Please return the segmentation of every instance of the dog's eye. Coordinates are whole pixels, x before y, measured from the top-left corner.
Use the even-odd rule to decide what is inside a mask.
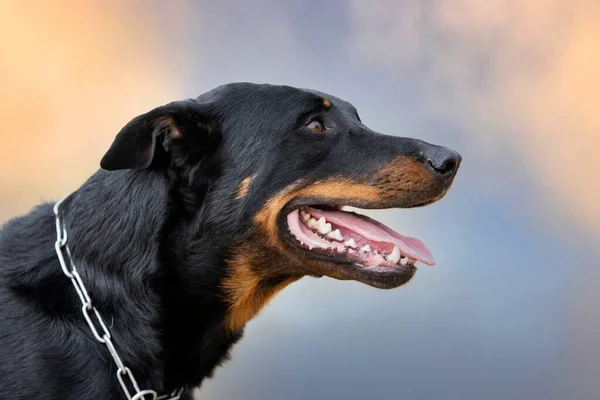
[[[310,123],[306,126],[310,129],[316,132],[320,132],[319,133],[324,131],[324,127],[322,122],[316,119],[309,122]]]

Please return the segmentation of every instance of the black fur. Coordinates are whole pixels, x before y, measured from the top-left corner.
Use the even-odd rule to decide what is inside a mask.
[[[61,209],[68,233],[73,258],[95,304],[110,327],[115,344],[125,364],[130,367],[142,387],[165,393],[184,385],[188,390],[182,399],[191,399],[191,389],[199,386],[227,358],[228,350],[242,337],[242,330],[232,331],[224,325],[230,302],[221,284],[233,267],[227,262],[235,245],[254,242],[256,254],[277,254],[277,273],[268,274],[269,262],[265,261],[263,274],[273,283],[287,276],[322,275],[307,267],[307,257],[295,253],[279,254],[267,244],[253,219],[270,198],[301,179],[307,184],[333,176],[363,181],[400,154],[417,158],[435,168],[446,150],[412,139],[395,138],[374,133],[361,123],[355,109],[348,103],[328,95],[288,87],[239,83],[222,86],[196,99],[171,103],[134,119],[119,134],[101,163],[102,168],[65,201]],[[70,281],[62,274],[54,249],[55,229],[52,204],[43,204],[27,215],[7,222],[0,232],[0,399],[124,399],[115,376],[116,369],[106,348],[94,340],[82,316],[80,302]],[[420,205],[435,199],[448,188],[454,172],[430,185],[432,193],[411,194],[381,207]],[[306,128],[307,121],[317,116],[329,129],[318,134]],[[241,181],[250,175],[255,177],[242,200],[236,194]],[[334,104],[328,109],[322,105],[325,96]],[[366,206],[364,199],[356,199],[355,204]],[[461,160],[456,154],[454,170]]]

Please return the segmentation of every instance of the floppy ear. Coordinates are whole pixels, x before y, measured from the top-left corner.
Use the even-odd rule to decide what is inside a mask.
[[[196,145],[200,147],[206,147],[203,143],[210,139],[212,131],[216,130],[215,124],[211,122],[202,105],[190,100],[173,102],[157,108],[130,121],[116,136],[111,146],[102,159],[100,164],[102,169],[108,170],[131,169],[143,169],[159,164],[161,160],[165,160],[164,155],[170,153],[176,146],[185,147]]]

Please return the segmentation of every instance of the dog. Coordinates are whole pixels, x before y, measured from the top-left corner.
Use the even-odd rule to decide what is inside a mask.
[[[420,240],[399,234],[378,221],[342,208],[378,209],[419,207],[437,201],[447,193],[462,160],[459,153],[415,139],[378,134],[363,124],[354,106],[342,99],[317,91],[265,84],[230,83],[192,99],[172,102],[137,117],[123,127],[100,162],[101,168],[77,190],[55,205],[43,203],[26,215],[8,221],[0,232],[0,399],[192,399],[192,392],[227,359],[229,350],[242,336],[245,325],[283,288],[305,276],[358,281],[377,288],[398,288],[414,277],[415,263],[434,264],[433,256]]]

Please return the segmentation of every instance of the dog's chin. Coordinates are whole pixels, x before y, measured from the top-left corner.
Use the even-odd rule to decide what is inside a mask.
[[[362,264],[352,263],[345,261],[318,259],[311,254],[309,254],[310,259],[305,258],[305,262],[304,267],[310,269],[311,276],[320,277],[325,276],[339,280],[353,280],[380,289],[393,289],[403,285],[411,280],[418,269],[414,266],[407,266],[392,268],[388,270],[375,270]],[[307,251],[303,249],[299,248],[297,250],[303,252]]]
[[[341,280],[354,280],[378,288],[389,289],[398,287],[410,281],[417,269],[415,265],[419,262],[428,265],[434,265],[433,256],[420,240],[399,234],[382,223],[360,214],[346,211],[339,205],[297,205],[284,208],[280,217],[280,224],[283,240],[293,257],[298,260],[316,276],[326,276]]]

